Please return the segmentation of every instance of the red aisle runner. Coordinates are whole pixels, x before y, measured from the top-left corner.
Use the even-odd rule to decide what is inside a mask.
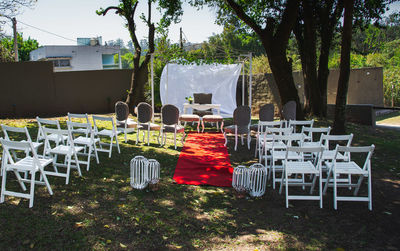
[[[201,185],[224,186],[232,186],[232,176],[233,170],[231,166],[227,149],[224,145],[225,140],[222,133],[190,133],[187,137],[183,148],[180,154],[173,179],[179,184]]]

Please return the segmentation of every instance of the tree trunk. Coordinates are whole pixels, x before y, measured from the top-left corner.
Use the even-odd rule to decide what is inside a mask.
[[[277,83],[278,90],[281,98],[281,102],[282,106],[288,102],[293,100],[297,103],[296,110],[296,115],[297,119],[304,119],[304,115],[299,98],[298,92],[295,86],[293,77],[292,72],[292,66],[290,61],[286,57],[286,53],[282,51],[286,51],[286,47],[276,41],[276,42],[271,44],[268,48],[265,46],[271,70],[276,83]]]
[[[337,92],[336,100],[335,113],[335,117],[333,127],[333,134],[344,134],[346,131],[345,123],[346,121],[346,103],[347,99],[348,85],[350,73],[350,56],[351,48],[352,30],[353,14],[354,4],[354,0],[347,0],[344,4],[344,23],[342,32],[341,51],[340,73]]]
[[[337,24],[343,10],[343,0],[338,1],[332,14],[331,14],[334,2],[333,0],[326,1],[321,9],[317,11],[319,13],[321,42],[320,51],[318,71],[318,83],[320,92],[321,102],[321,116],[326,117],[327,115],[327,85],[329,73],[329,69],[328,66],[330,50],[331,48],[334,28]]]

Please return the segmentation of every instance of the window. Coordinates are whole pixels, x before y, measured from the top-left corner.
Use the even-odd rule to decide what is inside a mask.
[[[55,60],[50,60],[53,62],[53,66],[56,67],[69,67],[71,66],[70,61],[70,59],[57,59]]]

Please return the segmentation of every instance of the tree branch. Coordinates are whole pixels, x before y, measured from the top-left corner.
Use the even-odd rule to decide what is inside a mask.
[[[225,0],[225,1],[232,9],[241,20],[242,20],[258,34],[261,36],[263,32],[263,29],[250,17],[244,12],[242,7],[233,0]]]
[[[112,6],[108,7],[106,9],[102,10],[96,14],[105,16],[108,12],[108,11],[113,10],[115,10],[115,14],[123,14],[123,10],[120,8],[116,6]]]
[[[282,19],[277,29],[276,34],[277,39],[281,41],[287,41],[289,38],[292,31],[292,29],[297,19],[299,5],[300,1],[296,0],[287,0],[286,6],[284,12],[282,16]]]

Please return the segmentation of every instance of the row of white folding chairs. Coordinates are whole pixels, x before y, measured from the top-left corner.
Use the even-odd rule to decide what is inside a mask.
[[[96,139],[98,139],[99,148],[95,151],[107,152],[109,154],[109,158],[111,158],[112,153],[112,149],[114,140],[119,154],[120,150],[118,139],[118,135],[122,132],[116,128],[114,120],[112,117],[106,117],[93,115],[93,129],[92,127],[87,114],[74,114],[68,113],[68,120],[70,123],[74,123],[72,130],[73,135],[77,134],[81,134],[87,137],[93,133]],[[39,129],[38,131],[37,142],[39,142],[44,139],[43,130],[41,129],[45,126],[51,126],[61,130],[61,128],[58,120],[53,120],[36,117],[38,123]],[[111,129],[100,129],[99,122],[105,122],[110,123]],[[49,135],[49,139],[53,141],[59,138],[55,135]],[[104,138],[110,138],[110,143],[106,143],[101,140]],[[85,121],[84,123],[78,122],[73,122],[73,119],[80,119]],[[63,136],[62,142],[64,142],[67,136]],[[103,146],[109,146],[107,148]],[[83,126],[78,126],[81,124]]]
[[[334,155],[330,162],[325,160],[324,155],[327,151],[322,147],[304,147],[300,146],[296,147],[288,146],[285,151],[285,157],[283,161],[283,173],[281,178],[280,191],[281,194],[284,185],[285,187],[286,207],[289,207],[289,200],[319,200],[321,209],[323,205],[323,195],[325,195],[330,184],[333,188],[333,193],[334,209],[337,210],[337,201],[361,201],[368,202],[368,208],[372,211],[371,157],[375,147],[374,145],[368,146],[341,146],[337,145],[334,151]],[[310,195],[289,195],[289,186],[310,186]],[[338,187],[355,188],[352,196],[338,196]],[[349,158],[344,159],[339,156],[345,156],[351,154],[365,154],[363,161],[357,163]],[[360,196],[358,195],[362,182],[367,177],[367,196]],[[345,176],[350,177],[350,182],[345,180],[343,183],[340,179],[341,176]],[[326,167],[326,176],[324,188],[323,186],[324,164]],[[316,157],[312,160],[305,158],[306,154],[310,154]],[[318,195],[312,195],[318,181]],[[352,176],[358,176],[357,182],[353,183],[351,179]],[[306,180],[309,175],[309,181]]]
[[[276,177],[276,172],[282,172],[283,167],[276,162],[282,162],[285,156],[284,154],[287,147],[295,146],[310,147],[322,147],[324,150],[323,161],[332,161],[335,154],[334,149],[330,149],[330,145],[341,144],[348,147],[350,146],[353,138],[353,134],[345,135],[331,135],[322,133],[318,142],[312,141],[305,141],[305,134],[291,134],[289,130],[288,132],[280,134],[272,134],[272,140],[266,142],[264,146],[263,159],[264,159],[266,168],[269,169],[269,179],[272,175],[272,179],[273,187],[275,190],[275,184],[280,181]],[[350,159],[350,155],[349,153],[345,155],[339,155],[338,158],[343,159]],[[305,156],[310,159],[316,156],[307,155],[309,156]],[[328,133],[330,129],[328,126]]]
[[[263,140],[271,140],[271,136],[265,137],[267,135],[272,133],[269,129],[278,128],[282,129],[286,127],[286,131],[290,129],[290,133],[295,134],[301,133],[302,134],[306,134],[306,139],[313,141],[312,140],[312,133],[314,132],[308,131],[304,131],[304,128],[313,128],[314,120],[293,120],[285,121],[287,120],[273,121],[259,121],[257,128],[256,138],[255,157],[257,157],[257,153],[261,157],[260,153],[262,152]],[[300,131],[297,130],[297,127],[301,127]]]

